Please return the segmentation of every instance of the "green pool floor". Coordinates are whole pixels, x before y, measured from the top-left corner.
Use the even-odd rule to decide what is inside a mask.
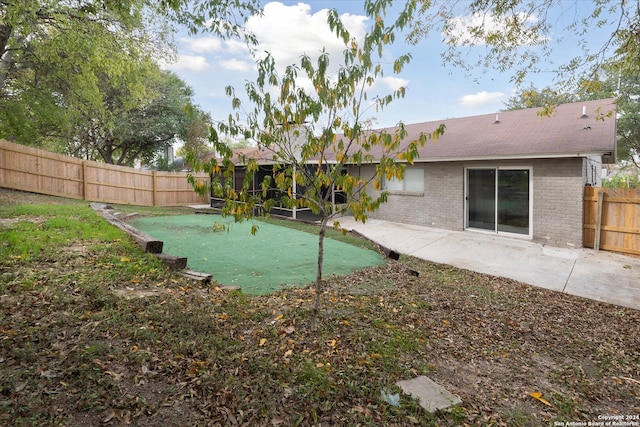
[[[232,220],[218,215],[193,215],[167,216],[135,218],[130,221],[131,225],[155,238],[164,242],[163,252],[176,256],[187,257],[189,269],[213,275],[214,280],[223,285],[239,286],[245,294],[266,294],[288,286],[305,286],[315,281],[317,272],[318,235],[258,221],[236,223]],[[384,263],[382,258],[377,252],[327,238],[324,243],[323,277],[348,274],[359,269]],[[215,223],[224,225],[227,230],[213,231]],[[255,235],[250,234],[253,224],[259,227]]]

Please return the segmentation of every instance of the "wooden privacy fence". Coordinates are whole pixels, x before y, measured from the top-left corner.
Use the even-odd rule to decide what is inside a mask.
[[[175,206],[208,203],[208,198],[197,195],[187,181],[185,172],[164,172],[141,170],[70,157],[0,140],[0,187],[98,202],[144,206]],[[200,174],[196,176],[202,180],[208,180],[208,175]]]
[[[585,187],[584,198],[584,246],[601,250],[606,250],[635,255],[640,255],[640,189],[603,188]]]

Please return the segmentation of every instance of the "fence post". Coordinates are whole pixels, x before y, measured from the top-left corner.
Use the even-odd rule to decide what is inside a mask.
[[[83,200],[87,200],[87,183],[86,164],[86,160],[83,160],[81,164],[82,164],[82,198]]]
[[[157,199],[157,177],[156,172],[154,169],[152,172],[152,206],[156,207]]]
[[[604,190],[599,188],[597,199],[597,210],[596,227],[594,241],[594,248],[597,252],[599,250],[602,221],[602,217],[604,196]]]

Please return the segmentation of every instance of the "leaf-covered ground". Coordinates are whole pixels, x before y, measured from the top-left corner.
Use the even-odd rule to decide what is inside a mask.
[[[318,332],[307,329],[313,295],[311,289],[293,289],[258,297],[225,291],[214,285],[202,287],[166,269],[151,256],[140,252],[123,234],[77,232],[74,238],[60,238],[75,223],[41,213],[1,220],[0,262],[0,425],[134,425],[138,426],[231,425],[423,425],[444,426],[473,425],[537,426],[572,421],[596,421],[600,415],[640,415],[640,312],[540,289],[509,280],[409,258],[344,276],[327,278],[323,313]],[[411,399],[403,395],[397,408],[382,400],[380,392],[400,393],[394,382],[425,374],[462,398],[463,405],[429,416]],[[11,252],[10,234],[18,230],[38,243],[38,254]],[[81,204],[71,212],[85,212],[84,222],[100,230],[100,218],[92,219]]]

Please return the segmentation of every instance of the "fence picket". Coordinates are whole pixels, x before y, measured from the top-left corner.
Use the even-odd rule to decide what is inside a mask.
[[[606,188],[600,188],[586,187],[584,193],[584,240],[583,245],[586,247],[612,251],[635,255],[640,255],[640,190],[636,189]],[[601,191],[603,195],[601,207],[602,211],[599,216],[598,211],[598,195]],[[598,233],[598,220],[600,220],[600,233]]]
[[[208,198],[196,194],[186,179],[186,172],[163,172],[149,171],[79,159],[5,141],[0,139],[0,187],[51,195],[88,200],[86,201],[145,206],[176,206],[208,203]],[[207,174],[198,174],[199,179],[209,180]]]

